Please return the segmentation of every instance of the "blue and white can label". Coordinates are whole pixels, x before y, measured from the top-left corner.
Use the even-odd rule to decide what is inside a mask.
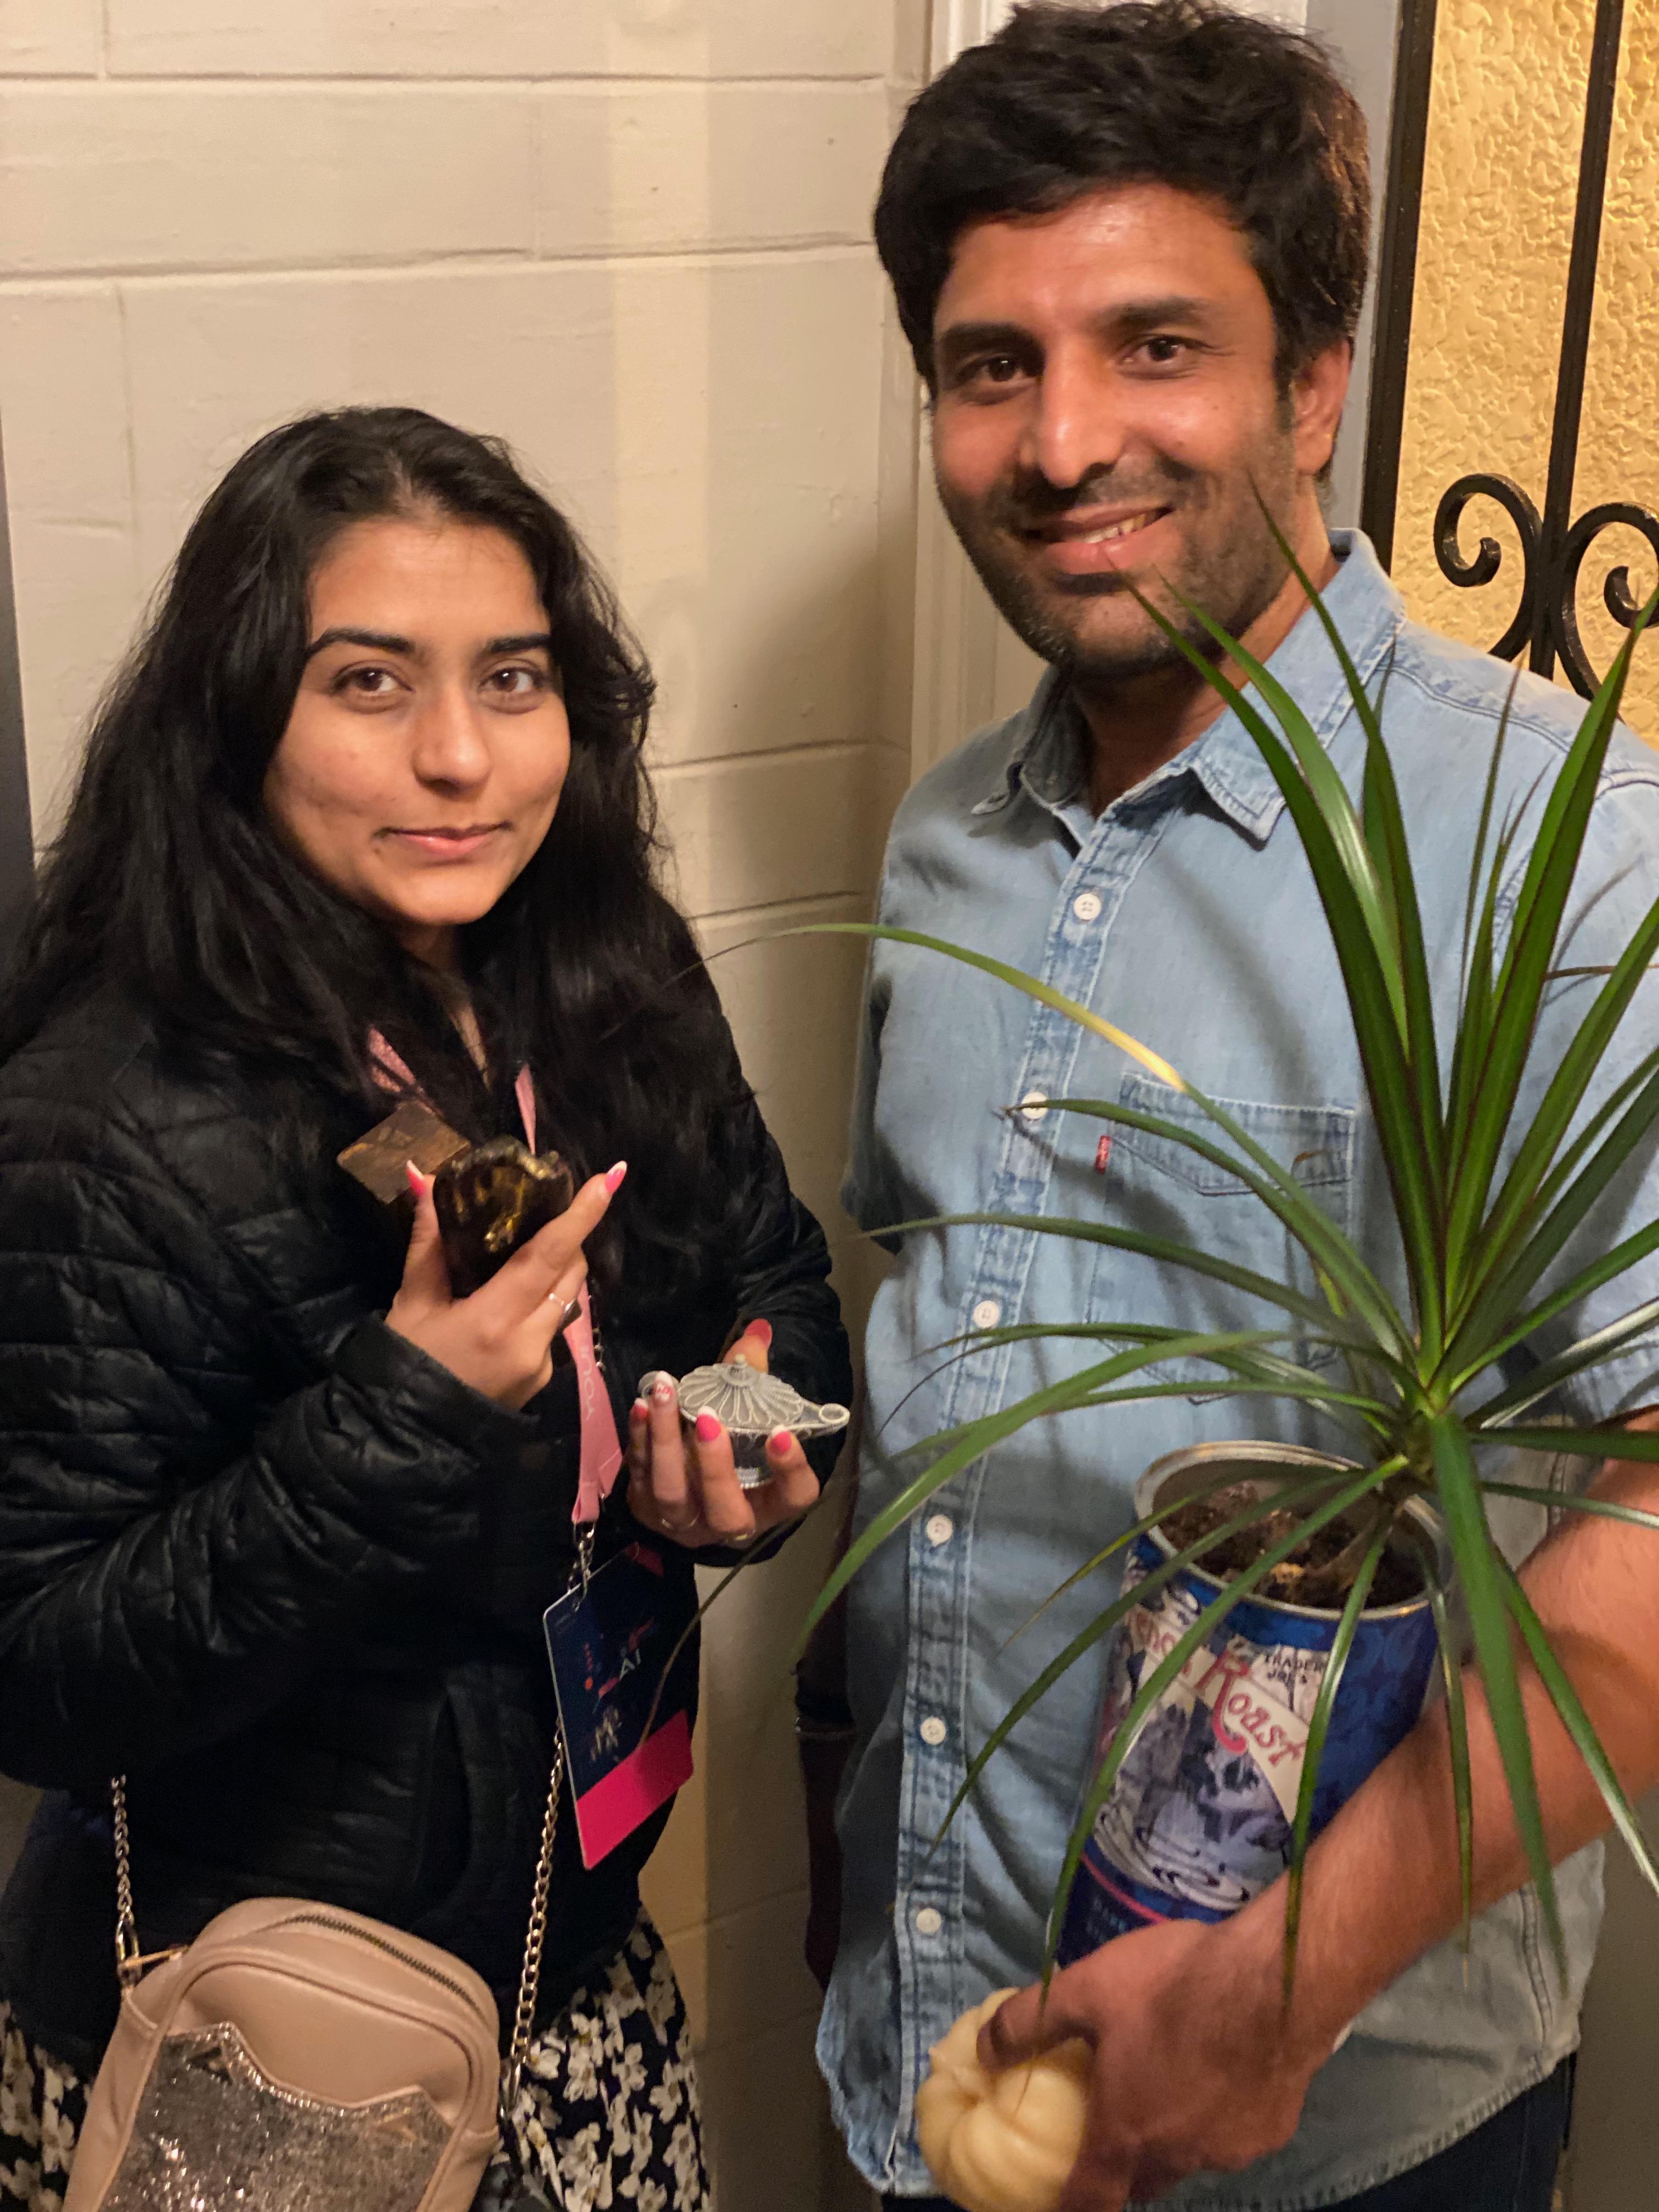
[[[1067,1907],[1058,1957],[1067,1965],[1115,1936],[1170,1917],[1220,1921],[1285,1871],[1311,1723],[1338,1623],[1334,1614],[1247,1598],[1239,1602],[1164,1689],[1097,1816]],[[1312,1813],[1316,1834],[1419,1717],[1436,1650],[1432,1616],[1425,1601],[1362,1617],[1331,1717]],[[1110,1650],[1095,1771],[1148,1674],[1170,1655],[1220,1589],[1212,1577],[1188,1571],[1150,1595],[1120,1621]],[[1127,1591],[1139,1583],[1166,1556],[1149,1536],[1133,1546],[1123,1583]]]

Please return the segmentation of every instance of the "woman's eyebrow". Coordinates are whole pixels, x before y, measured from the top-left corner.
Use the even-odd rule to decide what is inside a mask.
[[[417,649],[410,640],[399,635],[349,626],[335,626],[325,631],[307,647],[307,661],[331,646],[343,643],[357,645],[410,658],[417,657]]]
[[[422,658],[422,648],[412,641],[402,635],[351,626],[331,626],[307,646],[306,659],[337,643],[356,645],[411,659]],[[479,649],[480,659],[539,649],[553,653],[554,638],[549,630],[505,635],[489,640]]]

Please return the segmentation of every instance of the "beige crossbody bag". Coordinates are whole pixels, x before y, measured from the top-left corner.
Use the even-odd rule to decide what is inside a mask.
[[[118,2026],[94,2084],[69,2183],[64,2212],[467,2212],[498,2140],[515,2148],[510,2117],[532,2033],[565,1760],[561,1741],[552,1767],[512,2043],[505,2065],[499,2057],[498,2011],[488,1985],[469,1966],[439,1948],[360,1914],[298,1899],[254,1899],[219,1913],[187,1948],[141,1957],[134,1917],[125,1779],[112,1783],[117,1887],[117,1966],[122,1992]]]

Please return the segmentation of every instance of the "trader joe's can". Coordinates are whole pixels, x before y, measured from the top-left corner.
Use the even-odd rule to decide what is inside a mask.
[[[1058,1955],[1067,1965],[1115,1936],[1164,1919],[1222,1920],[1285,1871],[1311,1719],[1338,1626],[1338,1613],[1246,1597],[1209,1636],[1158,1699],[1096,1819],[1068,1903]],[[1431,1610],[1425,1595],[1362,1615],[1331,1715],[1312,1811],[1315,1834],[1414,1724],[1421,1711],[1437,1649]],[[1166,1656],[1223,1586],[1213,1576],[1186,1569],[1128,1611],[1112,1638],[1095,1771],[1147,1673]],[[1275,1486],[1287,1474],[1352,1472],[1346,1464],[1299,1447],[1244,1443],[1195,1447],[1156,1462],[1136,1487],[1136,1517],[1174,1505],[1218,1474]],[[1125,1572],[1127,1591],[1168,1559],[1174,1547],[1156,1530],[1135,1540]],[[1432,1540],[1433,1517],[1412,1507]]]

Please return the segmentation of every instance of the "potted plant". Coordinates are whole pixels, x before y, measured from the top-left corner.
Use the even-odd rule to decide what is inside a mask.
[[[1134,1527],[1079,1566],[1067,1589],[1127,1550],[1127,1584],[1018,1698],[969,1761],[949,1820],[1008,1734],[1070,1666],[1115,1635],[1097,1767],[1071,1832],[1049,1923],[1044,1972],[1136,1919],[1134,1885],[1173,1790],[1213,1787],[1216,1768],[1188,1756],[1199,1734],[1284,1752],[1276,1825],[1263,1804],[1209,1807],[1211,1831],[1227,1831],[1214,1891],[1164,1889],[1158,1908],[1215,1917],[1288,1867],[1285,1993],[1294,1973],[1304,1859],[1316,1831],[1417,1717],[1437,1658],[1446,1700],[1468,1927],[1472,1806],[1461,1667],[1472,1654],[1486,1696],[1516,1817],[1558,1962],[1565,1949],[1516,1663],[1519,1642],[1650,1884],[1659,1874],[1617,1777],[1487,1518],[1487,1499],[1502,1494],[1659,1528],[1659,1516],[1601,1499],[1558,1494],[1481,1469],[1485,1445],[1659,1461],[1659,1436],[1528,1419],[1559,1385],[1627,1350],[1659,1324],[1659,1304],[1641,1306],[1510,1384],[1493,1378],[1502,1356],[1659,1247],[1657,1222],[1556,1281],[1545,1279],[1611,1181],[1659,1123],[1659,1049],[1585,1113],[1595,1075],[1659,947],[1657,902],[1607,969],[1524,1127],[1521,1089],[1545,992],[1558,976],[1567,905],[1632,649],[1654,608],[1638,621],[1547,790],[1503,942],[1498,913],[1519,825],[1496,818],[1506,715],[1498,732],[1468,879],[1461,987],[1450,1032],[1437,1034],[1417,887],[1382,720],[1317,592],[1279,539],[1343,669],[1365,742],[1364,787],[1356,804],[1294,699],[1231,635],[1183,599],[1225,659],[1218,666],[1143,598],[1146,613],[1240,718],[1277,781],[1317,887],[1344,981],[1410,1291],[1403,1306],[1285,1166],[1158,1053],[1025,973],[910,930],[838,925],[965,961],[1094,1031],[1200,1109],[1206,1128],[1099,1098],[1050,1099],[1048,1107],[1146,1132],[1236,1176],[1311,1260],[1318,1292],[1236,1270],[1204,1252],[1094,1218],[972,1215],[895,1225],[910,1231],[988,1221],[1132,1249],[1234,1285],[1340,1354],[1340,1378],[1280,1352],[1285,1330],[1203,1334],[1061,1319],[973,1332],[953,1352],[1041,1336],[1102,1340],[1105,1355],[1065,1380],[916,1449],[928,1461],[853,1543],[817,1601],[806,1634],[878,1545],[990,1447],[1036,1419],[1176,1390],[1143,1370],[1173,1356],[1212,1364],[1217,1393],[1300,1400],[1331,1419],[1345,1449],[1329,1456],[1255,1445],[1177,1454],[1142,1479]],[[1279,1705],[1224,1693],[1236,1646],[1275,1648]],[[1096,1851],[1106,1905],[1077,1878]]]

